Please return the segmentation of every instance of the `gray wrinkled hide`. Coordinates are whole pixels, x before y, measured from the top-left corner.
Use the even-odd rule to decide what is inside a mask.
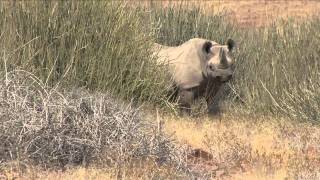
[[[213,41],[198,38],[194,38],[178,46],[174,47],[164,46],[156,43],[153,48],[158,64],[164,65],[168,66],[169,73],[173,79],[174,85],[178,90],[178,94],[179,102],[182,112],[190,113],[191,104],[199,97],[205,97],[208,107],[209,114],[216,114],[219,110],[219,100],[222,93],[221,90],[224,83],[231,79],[233,72],[233,61],[231,57],[231,52],[234,46],[234,42],[232,40],[228,40],[227,45],[221,45]]]

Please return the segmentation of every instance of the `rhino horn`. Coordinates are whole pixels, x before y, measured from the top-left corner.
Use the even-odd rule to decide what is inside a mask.
[[[228,60],[227,62],[226,52],[222,49],[221,48],[220,55],[220,64],[225,65],[223,66],[228,66]]]

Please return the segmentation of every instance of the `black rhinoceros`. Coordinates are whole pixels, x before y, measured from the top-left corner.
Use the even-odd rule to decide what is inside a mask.
[[[213,41],[205,39],[195,38],[187,41],[179,46],[173,47],[166,46],[155,43],[154,48],[154,55],[156,55],[157,63],[168,65],[169,73],[173,80],[173,84],[177,89],[179,99],[178,101],[182,111],[190,113],[190,109],[191,105],[196,98],[205,97],[208,107],[209,114],[215,114],[219,111],[215,105],[218,99],[216,97],[223,84],[230,80],[232,77],[234,69],[233,65],[234,63],[231,53],[234,48],[235,44],[233,40],[229,39],[225,45],[221,45]]]

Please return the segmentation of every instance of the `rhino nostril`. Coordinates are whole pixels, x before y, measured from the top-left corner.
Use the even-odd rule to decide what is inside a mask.
[[[231,79],[232,77],[232,75],[228,75],[228,79]]]
[[[209,69],[213,71],[214,70],[214,66],[211,64],[210,66],[209,64]]]

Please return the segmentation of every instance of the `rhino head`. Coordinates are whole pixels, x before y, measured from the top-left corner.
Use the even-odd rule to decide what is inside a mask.
[[[228,39],[227,44],[225,45],[221,45],[211,41],[206,41],[203,45],[202,51],[204,52],[205,58],[205,62],[201,64],[203,64],[204,76],[215,79],[221,82],[226,82],[230,80],[232,78],[234,69],[234,61],[232,57],[232,52],[235,46],[235,42],[231,39]]]

